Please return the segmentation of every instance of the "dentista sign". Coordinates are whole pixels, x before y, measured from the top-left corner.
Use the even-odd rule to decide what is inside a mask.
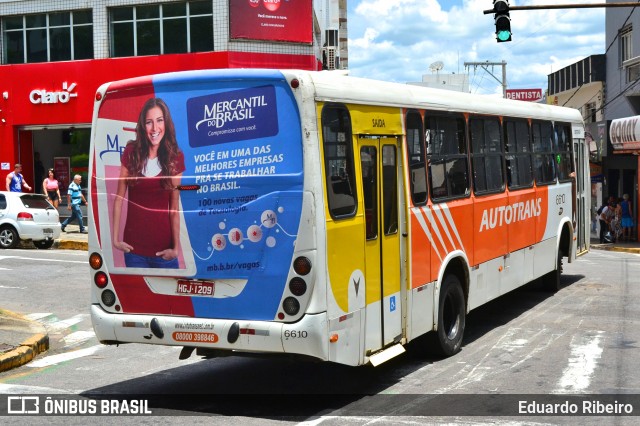
[[[77,97],[79,95],[73,92],[76,87],[76,83],[69,84],[65,81],[62,85],[62,90],[54,91],[50,91],[46,89],[35,89],[30,92],[29,98],[31,103],[36,105],[39,104],[47,104],[68,103],[73,98]]]

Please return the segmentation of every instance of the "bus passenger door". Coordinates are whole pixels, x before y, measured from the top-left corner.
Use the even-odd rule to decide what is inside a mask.
[[[586,145],[584,137],[574,139],[574,148],[576,164],[576,176],[572,182],[574,195],[575,221],[577,222],[575,232],[577,236],[577,256],[584,254],[589,250],[590,239],[591,211],[589,165],[588,146]]]
[[[370,353],[398,340],[402,337],[401,274],[400,203],[402,192],[399,185],[403,180],[399,178],[399,164],[400,160],[398,141],[396,138],[359,137],[359,145],[362,179],[362,190],[365,215],[365,259],[366,313],[365,350]]]

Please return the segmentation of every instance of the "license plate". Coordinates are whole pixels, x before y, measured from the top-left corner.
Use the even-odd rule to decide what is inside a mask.
[[[44,228],[43,231],[44,236],[48,237],[52,237],[53,235],[53,229],[49,228]]]
[[[191,295],[210,296],[214,296],[215,282],[192,281],[184,280],[178,280],[176,292],[178,294]]]

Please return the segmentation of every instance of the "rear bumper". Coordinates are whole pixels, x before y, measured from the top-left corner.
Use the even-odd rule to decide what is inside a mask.
[[[141,343],[174,346],[200,347],[221,350],[260,353],[281,353],[307,355],[324,360],[328,360],[328,337],[326,313],[306,315],[297,322],[292,324],[263,321],[230,320],[163,316],[120,314],[112,314],[105,311],[97,304],[92,304],[91,309],[92,320],[97,339],[103,343]]]
[[[59,238],[61,233],[61,226],[59,222],[56,223],[40,224],[27,221],[18,222],[18,231],[20,239],[25,240],[33,240],[35,241]],[[45,230],[52,230],[52,234],[45,234]]]

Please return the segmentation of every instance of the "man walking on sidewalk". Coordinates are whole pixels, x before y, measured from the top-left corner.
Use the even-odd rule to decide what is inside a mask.
[[[77,174],[74,177],[73,182],[69,184],[67,197],[68,201],[67,207],[71,212],[71,216],[64,221],[61,226],[61,230],[64,232],[66,227],[72,220],[77,219],[78,221],[81,234],[86,232],[83,222],[82,212],[80,207],[81,203],[87,203],[85,198],[81,190],[81,176]]]

